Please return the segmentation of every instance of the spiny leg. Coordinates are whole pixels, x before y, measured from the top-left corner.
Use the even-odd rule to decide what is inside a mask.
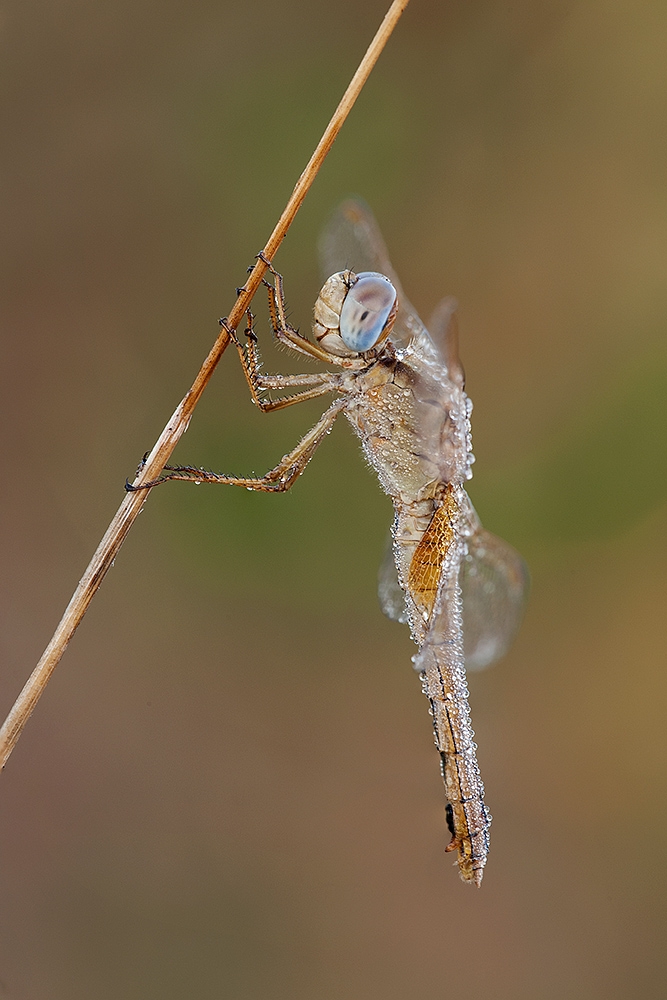
[[[254,402],[263,412],[271,412],[336,390],[339,385],[339,377],[332,373],[315,373],[300,375],[260,375],[260,360],[257,340],[253,326],[254,316],[248,308],[246,315],[248,324],[245,329],[246,343],[242,344],[234,337],[242,368]],[[260,394],[264,391],[272,389],[281,390],[295,386],[313,386],[309,390],[276,400],[264,399]]]
[[[261,251],[256,257],[266,265],[267,269],[274,278],[275,286],[262,277],[262,283],[268,291],[270,319],[277,340],[290,349],[325,362],[339,363],[340,359],[334,358],[318,346],[313,344],[288,323],[287,319],[282,275],[275,269],[271,261]],[[240,352],[243,348],[231,330],[221,321],[230,334]],[[249,323],[250,331],[252,331],[252,317],[248,308]],[[237,295],[244,289],[238,288]],[[252,338],[256,347],[256,339]],[[249,266],[248,271],[254,269]],[[247,337],[249,331],[245,330]]]
[[[331,372],[296,375],[261,375],[257,339],[253,327],[253,315],[249,306],[247,310],[246,345],[242,344],[224,317],[218,322],[226,331],[238,350],[242,368],[254,402],[264,412],[270,412],[341,389],[341,376]],[[343,404],[339,400],[331,405],[318,422],[290,454],[285,456],[275,468],[261,478],[228,477],[190,466],[163,467],[168,474],[136,487],[127,480],[125,486],[127,492],[151,488],[171,479],[200,482],[213,482],[244,486],[250,489],[274,491],[288,490],[301,473],[324,436],[330,429]],[[279,297],[272,285],[262,278],[269,292],[269,304],[275,333],[279,340],[278,330],[281,326],[289,329],[293,336],[308,347],[302,353],[339,364],[340,360],[311,344],[287,324],[282,287],[282,278],[265,257],[259,255],[281,286]],[[276,400],[265,400],[259,394],[266,390],[281,390],[297,386],[309,386],[313,388]],[[287,340],[287,346],[300,350],[298,346]],[[141,472],[146,460],[145,456],[136,473]],[[279,325],[278,312],[281,318]]]
[[[262,477],[239,477],[222,475],[189,466],[165,466],[166,474],[153,481],[135,487],[126,482],[126,490],[130,492],[150,489],[157,485],[170,480],[192,481],[198,483],[207,483],[237,485],[253,490],[268,492],[283,492],[289,489],[304,470],[319,445],[332,428],[336,418],[344,406],[344,400],[335,400],[311,429],[301,440],[293,450],[283,457],[277,465]]]
[[[272,262],[260,252],[257,256],[264,263],[274,279],[273,285],[263,277],[262,282],[268,290],[269,310],[272,327],[277,340],[290,349],[320,361],[350,370],[361,370],[367,363],[360,358],[345,358],[332,354],[302,335],[299,331],[290,325],[287,319],[284,291],[284,281],[282,276],[273,266]],[[231,330],[229,330],[231,337],[240,348],[238,341]]]

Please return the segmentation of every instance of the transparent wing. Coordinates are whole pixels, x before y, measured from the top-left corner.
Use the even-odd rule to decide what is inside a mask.
[[[459,355],[459,337],[457,312],[458,306],[457,300],[452,296],[447,296],[440,301],[429,319],[428,328],[429,334],[441,359],[444,363],[449,377],[463,389],[465,383],[465,373]]]
[[[399,310],[390,338],[396,346],[405,346],[412,341],[418,343],[428,354],[434,351],[433,342],[414,308],[406,298],[399,280],[390,262],[386,247],[375,218],[366,204],[359,199],[348,199],[340,205],[323,231],[318,244],[323,277],[327,278],[332,274],[345,269],[350,269],[356,272],[368,270],[380,272],[390,278],[397,290],[399,299]]]
[[[462,591],[464,651],[466,669],[480,671],[506,654],[521,623],[523,616],[529,583],[528,570],[521,556],[513,547],[498,537],[480,527],[467,541],[468,552],[462,561],[460,582]],[[390,619],[405,623],[407,619],[404,595],[399,583],[390,539],[379,572],[379,597],[382,610]]]
[[[404,593],[399,583],[396,565],[394,559],[392,538],[390,533],[383,560],[380,565],[378,576],[378,594],[382,611],[390,619],[403,623],[408,622]]]
[[[468,552],[462,562],[460,579],[463,598],[463,625],[466,668],[470,670],[480,670],[504,656],[508,650],[521,623],[523,616],[529,583],[529,574],[524,560],[512,546],[480,527],[467,541]]]

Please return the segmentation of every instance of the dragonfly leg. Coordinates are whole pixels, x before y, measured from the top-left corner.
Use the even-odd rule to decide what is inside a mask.
[[[207,483],[237,485],[251,490],[270,492],[283,492],[289,489],[304,470],[317,448],[328,434],[344,405],[344,400],[335,400],[324,413],[310,431],[306,433],[294,449],[284,456],[279,463],[262,477],[242,477],[223,475],[190,466],[165,466],[163,474],[157,479],[136,487],[126,482],[126,491],[131,492],[150,489],[157,485],[170,480],[192,481],[196,483]]]
[[[261,251],[257,256],[265,265],[273,277],[275,286],[262,277],[262,284],[268,289],[270,319],[274,333],[278,340],[290,349],[321,361],[329,362],[328,354],[312,343],[287,322],[282,275],[273,267],[272,263]],[[248,308],[249,327],[245,331],[247,336],[254,346],[256,352],[256,339],[252,331],[252,315]],[[241,346],[233,331],[229,330],[221,319],[221,324],[227,328],[231,338],[240,350]],[[245,286],[236,290],[238,295],[244,290]],[[246,372],[246,368],[243,355],[240,356]],[[252,391],[253,387],[246,373]],[[247,271],[253,270],[251,265]]]
[[[317,397],[338,388],[338,376],[330,373],[315,373],[300,375],[281,375],[267,376],[260,373],[261,364],[257,339],[254,330],[254,317],[249,307],[246,313],[247,325],[244,332],[246,340],[244,344],[235,338],[235,342],[244,374],[254,403],[264,412],[269,412],[283,408],[305,400]],[[275,400],[265,398],[262,393],[271,389],[281,390],[296,386],[310,386],[310,389]]]
[[[276,339],[290,349],[306,355],[320,361],[350,370],[359,370],[366,366],[367,362],[359,358],[345,358],[332,354],[303,336],[299,331],[290,325],[287,319],[284,292],[284,284],[282,276],[271,267],[271,272],[274,277],[274,286],[267,282],[269,305],[269,313],[272,326]]]

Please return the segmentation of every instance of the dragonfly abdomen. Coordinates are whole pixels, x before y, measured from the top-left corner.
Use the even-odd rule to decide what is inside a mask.
[[[463,551],[461,521],[464,516],[462,488],[448,484],[425,532],[413,555],[408,576],[408,589],[415,604],[428,619],[415,664],[421,674],[423,690],[430,703],[436,746],[440,754],[452,839],[446,850],[457,851],[459,869],[463,880],[480,885],[488,852],[490,815],[484,803],[484,789],[478,765],[468,702],[468,691],[464,664],[462,602],[459,574]]]
[[[460,648],[455,637],[443,635],[437,643],[426,642],[417,658],[417,665],[421,670],[423,690],[429,701],[433,722],[435,743],[440,755],[442,772],[448,806],[448,825],[453,838],[445,850],[458,852],[458,864],[462,879],[480,884],[488,853],[491,816],[484,802],[484,788],[479,770],[467,699],[467,687],[464,674],[458,667]]]

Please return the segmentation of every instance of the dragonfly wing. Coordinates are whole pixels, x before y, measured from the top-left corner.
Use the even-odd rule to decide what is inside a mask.
[[[522,622],[529,585],[529,574],[524,560],[512,546],[481,527],[468,542],[468,553],[462,558],[461,577],[465,666],[467,670],[476,671],[483,669],[505,656]],[[400,585],[390,537],[378,574],[378,592],[381,609],[389,619],[405,624],[408,620],[404,593]]]
[[[429,334],[414,308],[406,298],[399,279],[391,264],[385,244],[374,216],[366,204],[359,199],[348,199],[340,205],[323,231],[318,244],[321,264],[324,279],[341,270],[350,269],[356,272],[365,271],[376,271],[388,276],[396,288],[399,300],[399,310],[389,339],[398,346],[405,346],[416,340],[427,353],[434,353],[434,348]]]
[[[448,376],[463,389],[465,382],[465,375],[459,354],[459,334],[457,310],[458,306],[457,300],[452,296],[445,296],[436,307],[430,318],[428,325],[429,334],[447,370]]]
[[[523,559],[513,547],[498,537],[480,527],[467,540],[467,553],[463,558],[461,569],[461,586],[463,598],[463,622],[465,659],[467,670],[480,670],[504,656],[508,650],[522,620],[529,582],[528,570]]]
[[[360,199],[347,199],[337,208],[321,234],[318,245],[324,278],[339,270],[350,269],[356,272],[371,270],[386,274],[393,282],[402,298],[402,290],[396,274],[389,259],[388,252],[377,223],[369,207]]]
[[[400,585],[393,550],[393,541],[390,534],[384,557],[379,567],[378,580],[378,592],[381,608],[384,614],[389,618],[404,624],[408,622],[408,618],[404,593]]]

